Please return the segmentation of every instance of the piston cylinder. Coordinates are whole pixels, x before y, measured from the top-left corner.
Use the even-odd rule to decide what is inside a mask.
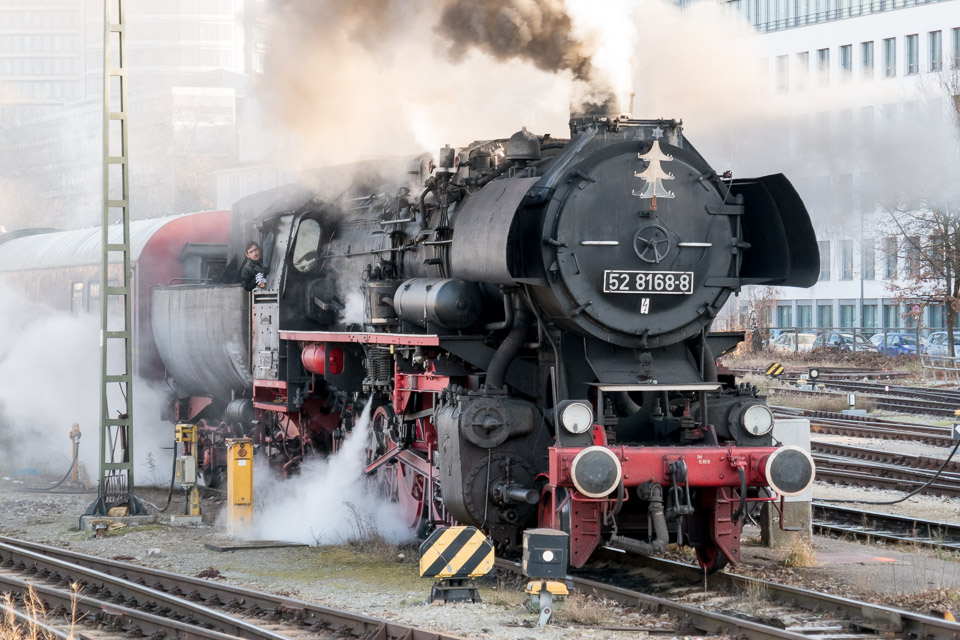
[[[308,372],[319,375],[325,375],[329,372],[332,375],[337,375],[343,372],[344,364],[343,354],[342,350],[336,347],[329,349],[329,357],[327,352],[327,348],[325,344],[320,344],[314,343],[304,346],[301,356],[301,361],[304,367]]]
[[[449,329],[462,329],[472,326],[479,320],[482,309],[482,297],[477,284],[457,279],[414,278],[406,281],[398,288],[394,296],[394,307],[399,317],[423,327],[430,323]]]

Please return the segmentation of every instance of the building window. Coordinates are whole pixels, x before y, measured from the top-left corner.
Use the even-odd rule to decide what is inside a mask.
[[[824,281],[830,280],[830,241],[818,241],[820,256],[820,273],[819,280]]]
[[[866,328],[874,328],[878,327],[877,320],[877,305],[873,304],[863,306],[863,326]]]
[[[100,293],[100,281],[89,281],[87,284],[87,313],[99,313],[100,311],[99,307]]]
[[[817,49],[817,63],[818,85],[821,86],[829,86],[830,82],[829,71],[830,62],[829,59],[830,49]]]
[[[905,75],[913,75],[919,73],[919,40],[917,34],[907,35],[905,42],[905,52],[906,62]]]
[[[905,244],[905,274],[910,278],[918,276],[920,269],[921,253],[919,247],[920,238],[910,237]]]
[[[883,328],[895,328],[900,326],[899,306],[895,304],[891,305],[883,305]]]
[[[945,328],[944,315],[944,310],[942,305],[935,305],[928,308],[929,317],[928,324],[929,328]]]
[[[889,280],[897,278],[897,261],[898,245],[896,237],[887,237],[884,241],[884,278]]]
[[[839,304],[839,313],[840,327],[847,328],[855,327],[856,306],[852,304]]]
[[[935,72],[943,70],[942,55],[942,46],[941,31],[933,31],[928,34],[930,66],[930,71]]]
[[[792,308],[789,306],[777,306],[777,327],[792,327]]]
[[[776,58],[776,91],[779,93],[785,93],[789,91],[789,60],[787,55],[783,55]]]
[[[821,328],[833,328],[833,304],[817,305],[817,326]]]
[[[72,285],[71,304],[70,308],[72,314],[78,314],[83,310],[84,290],[84,282],[74,282]]]
[[[845,239],[841,241],[841,259],[842,263],[841,268],[841,280],[853,280],[853,240]]]
[[[853,63],[852,58],[852,45],[844,45],[840,47],[840,62],[841,82],[850,82],[852,75],[852,67]]]
[[[883,39],[883,53],[884,77],[896,77],[896,38]]]
[[[864,280],[875,280],[875,245],[873,239],[864,239],[861,244],[861,256],[862,276]]]
[[[813,328],[812,309],[812,305],[797,305],[797,326],[801,328]]]
[[[956,69],[960,69],[960,27],[952,29],[952,51],[953,67]]]
[[[808,89],[809,71],[809,52],[796,53],[796,65],[795,72],[797,89],[801,91]]]

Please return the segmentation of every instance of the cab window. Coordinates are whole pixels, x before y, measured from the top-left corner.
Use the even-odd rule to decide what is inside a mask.
[[[318,263],[318,248],[320,240],[320,224],[314,219],[304,219],[299,226],[296,237],[292,257],[292,265],[303,274],[314,269]]]

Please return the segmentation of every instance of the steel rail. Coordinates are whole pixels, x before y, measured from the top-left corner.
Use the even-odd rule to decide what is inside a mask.
[[[849,416],[833,412],[799,410],[786,407],[773,406],[776,415],[786,417],[807,417],[811,422],[811,431],[816,433],[885,439],[895,439],[922,442],[946,448],[955,446],[956,442],[952,437],[950,427],[912,423],[908,423],[862,416]]]
[[[918,638],[952,640],[960,639],[960,623],[945,620],[892,607],[888,607],[741,575],[731,572],[723,571],[705,576],[699,567],[669,560],[628,555],[613,551],[623,564],[626,559],[631,565],[647,567],[687,580],[692,584],[707,584],[715,588],[724,588],[741,593],[763,593],[765,598],[776,601],[790,607],[798,607],[807,611],[832,613],[856,622],[863,627],[874,628],[879,637],[890,637],[891,632],[903,634]],[[809,639],[812,635],[802,634]]]
[[[114,596],[122,596],[126,599],[132,598],[142,602],[149,601],[155,602],[170,610],[171,615],[192,619],[196,624],[218,629],[225,634],[245,638],[264,640],[286,640],[285,636],[272,632],[201,605],[140,584],[62,559],[28,550],[22,545],[0,541],[0,567],[16,567],[22,572],[61,576],[86,583],[87,587],[100,591],[108,591]]]
[[[817,479],[848,485],[869,486],[900,491],[911,491],[923,485],[927,481],[910,478],[909,474],[893,470],[888,470],[888,475],[884,476],[877,475],[873,470],[852,469],[842,461],[829,460],[821,458],[814,457],[817,468]],[[943,484],[935,482],[924,489],[921,493],[926,494],[960,497],[960,485],[954,484]]]
[[[921,545],[937,549],[960,551],[960,524],[926,520],[872,511],[868,511],[819,502],[812,503],[813,527],[825,533],[840,533],[862,539],[882,540],[899,543],[904,542]]]
[[[859,397],[869,399],[877,408],[908,413],[918,413],[928,415],[954,416],[954,411],[960,408],[958,403],[921,399],[901,398],[871,394],[861,394]],[[834,392],[782,387],[773,387],[768,389],[768,393],[783,394],[825,396],[839,396],[845,392],[839,391]]]
[[[31,592],[44,602],[70,612],[75,607],[80,618],[106,626],[108,631],[113,630],[132,636],[162,637],[168,640],[236,640],[237,636],[126,607],[113,603],[58,588],[26,581],[0,572],[0,588],[5,591],[17,594],[22,597],[30,597]]]
[[[163,590],[171,594],[183,594],[189,599],[232,607],[241,607],[248,612],[269,611],[307,626],[346,629],[354,636],[363,637],[369,636],[385,640],[459,640],[458,636],[421,629],[400,623],[384,621],[372,617],[341,611],[299,600],[151,568],[57,548],[42,544],[0,536],[0,550],[5,546],[15,546],[35,554],[70,563],[116,577],[130,583],[149,584],[155,590]]]
[[[726,634],[741,638],[756,639],[781,638],[789,640],[809,640],[809,636],[756,622],[693,606],[584,578],[568,575],[566,581],[573,589],[588,594],[593,594],[622,604],[665,613],[679,618],[682,622],[708,634]],[[517,575],[523,575],[519,563],[501,558],[496,560],[495,566]]]
[[[945,474],[960,474],[960,463],[955,460],[947,462],[942,458],[885,451],[878,449],[818,441],[811,441],[811,448],[812,453],[892,465],[919,470],[930,470],[935,471],[943,465]]]

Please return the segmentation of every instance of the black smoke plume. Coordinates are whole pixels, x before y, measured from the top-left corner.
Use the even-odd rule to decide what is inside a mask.
[[[473,0],[447,0],[442,9],[437,31],[450,41],[449,54],[456,59],[462,58],[470,46],[501,61],[517,58],[532,62],[538,68],[548,71],[570,70],[577,79],[589,81],[591,66],[589,57],[583,51],[584,45],[572,34],[572,22],[561,0],[487,0],[480,2]]]

